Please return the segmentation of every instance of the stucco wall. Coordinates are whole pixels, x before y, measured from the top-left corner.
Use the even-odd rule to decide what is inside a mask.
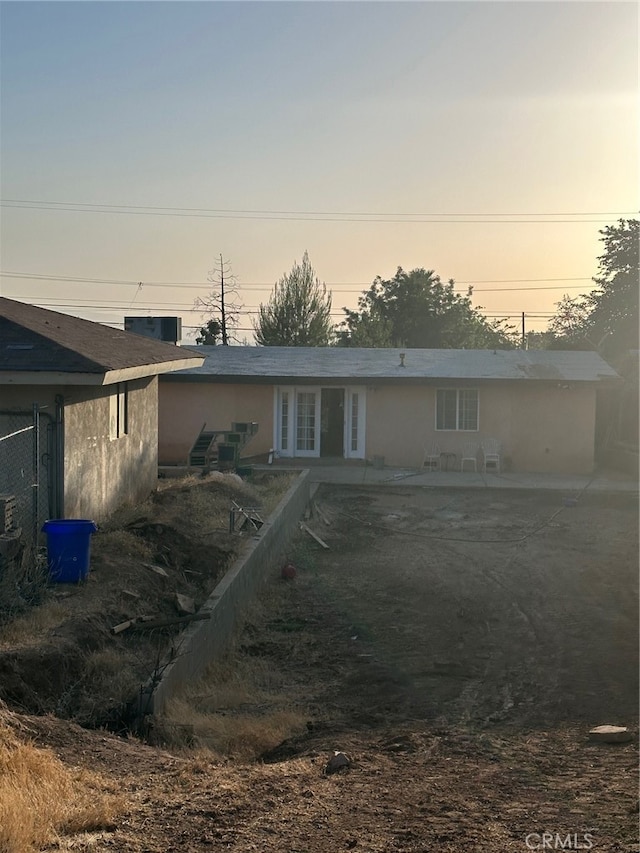
[[[112,440],[109,434],[109,398],[115,387],[77,387],[65,389],[65,517],[91,518],[97,521],[103,520],[120,505],[136,502],[146,497],[157,485],[157,395],[158,381],[156,377],[127,383],[128,395],[128,433]]]
[[[416,468],[422,464],[424,449],[436,441],[442,451],[456,453],[459,461],[465,443],[494,438],[501,442],[503,462],[514,471],[545,473],[592,473],[594,466],[595,415],[595,388],[590,385],[562,387],[557,383],[538,383],[523,381],[519,383],[481,383],[457,386],[478,388],[479,394],[479,428],[477,432],[437,431],[435,427],[436,385],[369,385],[366,394],[366,459],[382,455],[388,465]],[[205,421],[211,427],[230,427],[232,421],[259,421],[259,433],[247,448],[247,455],[266,453],[272,445],[273,423],[273,386],[161,382],[160,387],[160,464],[185,464],[190,447]],[[456,383],[443,383],[442,387],[456,387]]]
[[[242,455],[252,456],[268,452],[273,444],[273,385],[233,385],[202,382],[174,382],[161,380],[159,384],[159,464],[164,465],[186,465],[189,453],[204,424],[210,429],[231,429],[232,422],[257,422],[259,426],[257,433],[243,451]]]
[[[594,387],[561,387],[555,383],[544,385],[520,383],[473,385],[479,389],[479,431],[436,431],[435,423],[436,388],[428,386],[397,387],[381,386],[369,389],[367,395],[367,457],[384,456],[387,464],[410,467],[421,465],[424,448],[436,442],[441,451],[457,453],[459,459],[465,444],[493,437],[501,442],[504,465],[516,471],[544,473],[591,473],[594,466],[595,396]]]

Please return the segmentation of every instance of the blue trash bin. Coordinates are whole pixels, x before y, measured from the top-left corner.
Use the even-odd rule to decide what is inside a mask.
[[[60,583],[76,583],[86,578],[89,572],[91,535],[97,531],[97,526],[94,521],[83,519],[56,519],[46,521],[41,529],[47,537],[48,570],[52,581]]]

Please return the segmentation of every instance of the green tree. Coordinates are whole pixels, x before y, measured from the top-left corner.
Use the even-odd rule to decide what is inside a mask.
[[[217,345],[222,331],[220,322],[216,319],[210,319],[207,323],[200,328],[195,340],[197,345]]]
[[[565,294],[560,301],[556,303],[556,313],[550,322],[546,333],[541,333],[542,341],[546,341],[546,345],[539,348],[560,349],[591,349],[586,333],[586,326],[589,310],[585,296],[571,297]]]
[[[358,310],[344,309],[346,317],[338,334],[338,344],[344,346],[402,346],[420,348],[512,348],[516,342],[516,332],[501,321],[491,324],[471,303],[471,288],[464,297],[454,292],[454,280],[445,283],[431,270],[417,268],[407,273],[399,266],[395,276],[389,280],[377,278],[358,300]]]
[[[264,346],[304,346],[317,347],[330,345],[334,332],[331,320],[331,294],[327,292],[326,285],[319,281],[305,251],[300,265],[295,261],[290,273],[284,275],[276,285],[268,303],[259,305],[258,318],[254,323],[255,339],[258,344]]]
[[[640,221],[620,219],[616,225],[606,227],[599,232],[606,251],[599,257],[599,273],[593,279],[597,287],[588,294],[572,298],[565,296],[557,305],[557,311],[549,326],[553,348],[594,349],[616,365],[630,349],[638,350],[638,335],[640,276],[639,255]]]

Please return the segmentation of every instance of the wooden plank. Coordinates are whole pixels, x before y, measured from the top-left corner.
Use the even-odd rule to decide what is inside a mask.
[[[142,565],[148,568],[158,574],[164,577],[169,577],[168,573],[163,567],[153,564],[146,563],[142,563]]]
[[[329,550],[329,545],[325,542],[312,530],[304,522],[300,522],[300,526],[302,530],[306,532],[324,548]]]
[[[322,522],[327,526],[330,526],[331,523],[324,514],[320,508],[317,503],[314,502],[313,507],[315,512],[319,517]]]
[[[136,622],[131,626],[133,630],[151,630],[156,628],[167,627],[195,621],[201,621],[211,619],[211,613],[207,612],[200,612],[194,614],[180,617],[170,618],[151,619],[144,621]]]

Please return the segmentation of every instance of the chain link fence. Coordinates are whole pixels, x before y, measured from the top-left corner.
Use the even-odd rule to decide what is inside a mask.
[[[40,412],[35,404],[30,412],[0,411],[0,534],[20,532],[20,537],[26,542],[36,545],[41,526],[49,516],[50,496],[51,428],[51,418]]]

